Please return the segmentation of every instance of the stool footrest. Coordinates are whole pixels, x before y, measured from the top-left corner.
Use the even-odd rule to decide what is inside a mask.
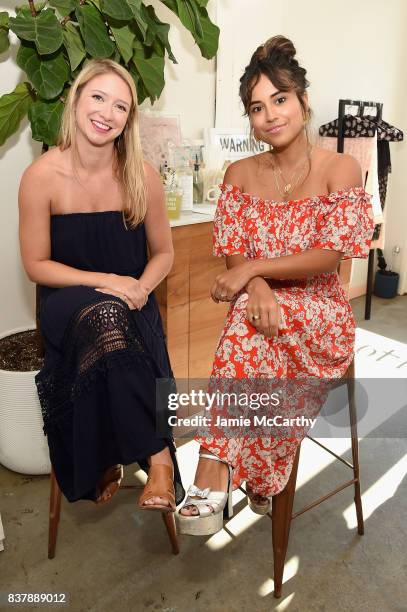
[[[344,459],[340,456],[335,453],[330,449],[319,442],[315,439],[308,435],[306,435],[307,438],[319,446],[339,460],[353,470],[355,468],[354,467],[351,463]]]
[[[355,478],[351,480],[338,487],[329,493],[308,505],[301,510],[293,514],[291,518],[292,519],[296,518],[307,511],[313,508],[342,490],[358,482],[358,479]]]

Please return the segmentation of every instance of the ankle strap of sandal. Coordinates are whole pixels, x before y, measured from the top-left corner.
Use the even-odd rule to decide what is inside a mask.
[[[200,453],[199,456],[200,458],[204,458],[217,461],[225,464],[227,465],[229,464],[225,461],[214,455],[212,455],[204,453]]]

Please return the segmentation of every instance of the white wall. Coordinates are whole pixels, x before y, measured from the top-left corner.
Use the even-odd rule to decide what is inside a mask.
[[[0,228],[0,276],[1,280],[0,293],[0,333],[17,327],[34,324],[35,291],[33,284],[27,281],[20,260],[18,242],[18,220],[17,197],[19,181],[24,170],[40,153],[40,144],[32,141],[30,129],[26,120],[23,128],[0,148],[0,165],[2,220]],[[183,135],[187,138],[202,138],[202,129],[214,126],[215,98],[215,59],[209,61],[202,58],[198,47],[189,33],[180,23],[176,16],[157,0],[147,2],[153,4],[160,19],[171,24],[170,41],[175,56],[179,63],[175,65],[167,61],[165,72],[166,86],[163,95],[153,108],[167,113],[180,115]],[[12,91],[18,82],[24,80],[24,75],[15,64],[16,38],[12,35],[13,44],[10,59],[7,53],[0,57],[0,95]],[[0,11],[5,10],[13,14],[17,0],[0,0]],[[213,19],[216,15],[216,2],[211,0],[208,7]]]
[[[0,293],[0,333],[4,331],[25,325],[31,325],[34,319],[35,298],[33,285],[27,281],[20,262],[18,243],[18,219],[17,196],[20,178],[23,171],[41,151],[40,144],[31,140],[31,133],[26,120],[23,124],[23,129],[9,139],[7,143],[0,148],[0,166],[2,222],[0,228],[0,276],[1,280]],[[0,94],[12,91],[17,83],[24,80],[22,72],[15,64],[16,46],[16,40],[13,36],[10,57],[7,53],[0,56]],[[15,4],[13,0],[8,1],[2,0],[0,4],[0,9],[13,13]]]
[[[339,98],[348,98],[379,101],[383,102],[383,118],[394,125],[407,128],[407,113],[405,101],[407,94],[407,82],[405,68],[407,57],[407,3],[403,0],[360,0],[356,3],[352,0],[268,0],[220,0],[218,7],[218,21],[221,31],[217,78],[216,127],[247,127],[247,119],[242,117],[243,110],[238,99],[239,80],[255,48],[272,35],[283,34],[294,41],[300,63],[307,69],[307,77],[310,82],[309,96],[314,115],[313,126],[315,130],[322,124],[337,117]],[[390,177],[387,201],[386,258],[397,243],[403,249],[395,263],[395,269],[401,272],[403,282],[400,292],[407,292],[407,206],[406,202],[407,182],[405,170],[407,159],[407,142],[391,144],[393,171]],[[356,286],[365,283],[367,261],[354,261],[351,285]]]

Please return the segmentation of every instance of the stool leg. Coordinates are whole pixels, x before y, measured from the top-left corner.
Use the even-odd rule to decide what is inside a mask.
[[[354,477],[356,481],[354,485],[355,493],[354,500],[356,511],[358,530],[359,535],[364,535],[364,525],[362,504],[360,486],[359,459],[359,447],[357,431],[356,405],[355,402],[355,392],[354,375],[347,379],[348,400],[349,406],[352,453],[352,457]]]
[[[56,543],[61,504],[61,492],[55,476],[54,471],[52,467],[50,478],[50,497],[49,520],[48,556],[49,559],[54,559]]]
[[[174,515],[174,513],[170,512],[162,512],[162,516],[170,541],[173,555],[179,554],[179,545],[176,530]]]
[[[272,497],[272,533],[273,547],[274,569],[274,598],[281,598],[284,567],[288,543],[296,484],[298,465],[300,453],[300,443],[295,455],[291,473],[287,484],[283,491]]]

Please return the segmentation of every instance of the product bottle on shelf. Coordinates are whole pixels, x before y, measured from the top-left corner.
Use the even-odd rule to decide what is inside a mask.
[[[203,180],[202,171],[200,170],[200,166],[198,160],[198,155],[195,156],[195,161],[193,175],[193,204],[203,203]]]
[[[189,211],[193,210],[193,174],[192,169],[187,161],[183,166],[177,169],[178,181],[179,186],[183,192],[181,210],[184,211]]]
[[[169,219],[179,219],[181,211],[183,192],[179,184],[179,180],[177,174],[173,168],[169,168],[167,162],[165,162],[162,171],[162,177],[164,188],[167,212]]]

